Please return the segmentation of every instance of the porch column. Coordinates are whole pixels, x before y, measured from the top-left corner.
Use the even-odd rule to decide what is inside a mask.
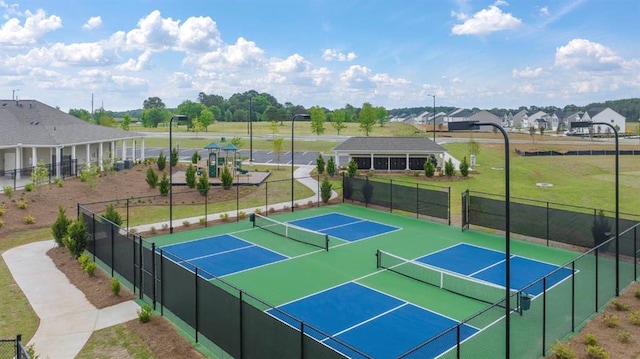
[[[32,153],[31,166],[36,168],[38,160],[37,159],[37,149],[34,147],[32,147]]]
[[[131,157],[132,163],[135,163],[136,159],[136,138],[132,139],[132,146]]]
[[[145,159],[145,140],[144,136],[141,140],[141,158],[140,158],[143,163]]]
[[[409,171],[410,169],[409,162],[410,156],[408,152],[406,155],[406,170]]]
[[[72,162],[76,160],[76,145],[73,145],[71,148],[71,160]]]
[[[122,139],[124,140],[121,140],[122,144],[122,153],[121,160],[123,160],[124,161],[127,157],[127,151],[126,140]]]
[[[371,163],[370,170],[374,170],[374,155],[372,152],[370,156],[371,160]]]
[[[86,144],[86,147],[85,152],[86,150],[85,157],[85,166],[89,164],[90,164],[91,160],[90,149],[90,143]]]
[[[100,167],[100,171],[104,171],[103,164],[103,142],[100,142],[98,145],[98,160],[97,158],[99,169]]]
[[[22,147],[22,143],[19,143],[16,148],[15,161],[14,167],[15,173],[15,179],[18,180],[21,178],[21,171],[22,167],[21,165],[22,161],[21,157]]]
[[[55,177],[61,177],[61,163],[62,147],[60,146],[54,148],[55,153],[56,163],[54,164],[55,166]]]
[[[109,144],[110,154],[110,159],[112,164],[115,165],[116,159],[116,145],[115,141],[111,141]]]

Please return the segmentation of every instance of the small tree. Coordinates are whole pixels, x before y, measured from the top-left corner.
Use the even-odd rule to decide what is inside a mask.
[[[453,176],[455,173],[455,168],[454,166],[451,158],[449,158],[449,159],[445,164],[445,175],[449,177]]]
[[[156,162],[158,170],[163,172],[166,167],[167,161],[166,157],[163,152],[164,151],[161,151]]]
[[[326,176],[324,178],[321,184],[321,199],[323,203],[327,203],[331,197],[332,189],[332,185]]]
[[[430,178],[434,176],[436,167],[430,159],[427,159],[424,164],[424,172],[426,177]]]
[[[111,204],[108,204],[106,209],[104,213],[103,212],[103,217],[115,224],[119,226],[123,223],[123,220],[119,212],[117,212],[113,203],[109,203]]]
[[[545,131],[545,127],[544,125],[540,125],[539,130],[540,135],[541,137],[543,136]]]
[[[352,159],[351,159],[348,165],[348,177],[352,178],[353,177],[357,174],[358,168],[358,167],[354,160]]]
[[[532,139],[532,142],[535,143],[535,138],[534,136],[536,131],[535,127],[531,126],[529,128],[529,133]]]
[[[210,183],[208,177],[207,171],[203,171],[200,177],[199,178],[196,186],[198,191],[201,195],[205,196],[207,195],[210,188]]]
[[[194,151],[193,155],[192,153],[191,161],[193,164],[197,164],[198,161],[201,160],[201,156],[198,151]]]
[[[88,242],[88,237],[86,224],[82,218],[74,221],[69,225],[67,233],[66,241],[65,245],[72,255],[77,259],[84,251]]]
[[[328,175],[333,177],[335,175],[336,171],[336,167],[335,162],[333,156],[331,156],[328,161],[326,167],[326,171]]]
[[[480,151],[480,147],[479,143],[472,139],[471,139],[468,144],[468,146],[469,154],[474,155],[478,155]]]
[[[189,188],[195,188],[196,184],[196,177],[197,171],[194,165],[190,164],[187,168],[185,174],[186,179],[186,183]],[[207,169],[203,169],[204,172]]]
[[[233,176],[227,166],[224,166],[221,173],[221,179],[222,185],[225,190],[227,190],[231,188],[233,184]]]
[[[158,176],[154,169],[152,167],[148,167],[146,175],[146,181],[150,188],[154,188],[157,186],[158,182]]]
[[[91,163],[87,163],[87,164],[82,170],[80,175],[80,179],[82,182],[86,182],[90,189],[94,188],[96,184],[96,181],[99,175],[99,167],[96,165],[92,165]]]
[[[66,210],[62,206],[58,206],[58,213],[56,221],[51,226],[52,233],[54,240],[58,247],[64,247],[64,240],[67,234],[68,228],[72,221],[66,216]]]
[[[33,170],[31,174],[31,181],[34,185],[36,189],[46,182],[48,180],[49,174],[48,168],[45,165],[41,160]]]
[[[460,172],[463,177],[467,177],[469,173],[469,164],[467,161],[466,156],[465,156],[459,167]]]
[[[178,162],[179,156],[178,152],[176,148],[173,148],[171,152],[171,167],[175,167],[176,166]]]
[[[324,173],[325,167],[325,162],[323,156],[320,154],[318,154],[318,156],[316,160],[316,166],[318,174],[321,175]]]
[[[159,182],[158,186],[160,194],[164,196],[166,196],[169,192],[171,183],[170,183],[169,179],[166,174],[165,172],[163,175],[163,177]]]
[[[276,155],[277,161],[277,169],[280,169],[280,159],[283,149],[283,137],[279,137],[274,139],[272,143],[273,151]],[[275,121],[272,122],[275,123]]]

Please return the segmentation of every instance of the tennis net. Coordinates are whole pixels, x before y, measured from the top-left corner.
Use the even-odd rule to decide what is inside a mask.
[[[430,266],[420,262],[408,260],[381,250],[377,250],[377,267],[386,269],[427,284],[433,285],[457,294],[491,304],[497,303],[501,301],[505,298],[505,287],[499,285]],[[517,299],[511,302],[512,309],[516,310],[518,307],[517,298],[518,290],[511,290],[511,297]]]
[[[328,235],[318,232],[295,226],[285,223],[276,221],[258,214],[255,214],[253,220],[253,226],[257,227],[278,235],[300,242],[315,246],[329,251],[329,240]]]

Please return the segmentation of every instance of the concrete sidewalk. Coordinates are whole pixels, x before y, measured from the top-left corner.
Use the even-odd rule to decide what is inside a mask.
[[[83,293],[70,283],[64,274],[58,270],[53,262],[45,253],[55,245],[53,240],[25,244],[8,250],[1,254],[15,281],[24,293],[40,320],[40,325],[28,345],[33,344],[35,351],[40,358],[63,359],[73,358],[78,354],[94,331],[108,327],[137,318],[138,305],[133,301],[124,302],[117,305],[99,310],[89,303]]]

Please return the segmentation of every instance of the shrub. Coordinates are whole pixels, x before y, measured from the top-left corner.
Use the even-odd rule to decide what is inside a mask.
[[[321,185],[321,198],[322,202],[326,204],[329,200],[331,198],[332,190],[332,185],[329,181],[327,177],[325,177],[322,182]]]
[[[108,204],[104,213],[103,212],[103,217],[115,224],[119,226],[123,224],[123,220],[120,214],[115,208],[114,203],[109,203],[111,204]]]
[[[327,162],[326,169],[327,174],[332,177],[336,174],[336,166],[335,161],[333,156],[330,156]]]
[[[616,310],[619,311],[627,311],[630,309],[628,305],[624,303],[615,300],[611,302],[612,307]]]
[[[0,220],[0,227],[1,229],[4,225],[4,221]]]
[[[19,201],[17,204],[18,208],[21,209],[25,209],[29,206],[28,205],[26,201]]]
[[[268,210],[268,213],[271,214],[275,213],[276,211],[274,207],[270,207]]]
[[[95,271],[97,267],[96,263],[92,261],[91,261],[87,263],[86,264],[83,268],[84,271],[91,277],[92,277],[95,275]]]
[[[164,223],[163,225],[162,223],[162,230],[166,231],[169,227],[169,224],[168,223]]]
[[[233,184],[233,177],[227,166],[224,166],[221,173],[221,180],[223,188],[226,190],[230,189]]]
[[[167,161],[166,157],[163,152],[164,151],[161,151],[156,162],[157,167],[159,171],[164,171],[166,167]]]
[[[205,217],[201,217],[199,220],[199,224],[201,225],[205,225],[206,223],[206,219]]]
[[[453,176],[455,173],[455,168],[454,166],[451,158],[449,158],[449,159],[445,164],[445,175],[449,177]]]
[[[151,187],[149,188],[154,188],[157,186],[158,182],[158,176],[156,172],[154,171],[152,167],[147,168],[146,179],[146,183]]]
[[[182,222],[183,226],[184,227],[188,227],[190,226],[190,222],[187,220],[186,220]]]
[[[206,171],[203,171],[201,176],[199,178],[196,186],[198,191],[202,196],[206,196],[207,195],[210,188],[210,183]],[[223,186],[224,184],[224,178],[223,180]],[[233,180],[232,177],[231,180]]]
[[[98,177],[100,169],[97,165],[91,165],[91,163],[88,163],[81,171],[80,176],[80,180],[87,183],[90,189],[93,189],[95,186],[97,177]]]
[[[191,164],[187,167],[187,168],[185,173],[186,183],[189,188],[195,188],[196,184],[196,176],[197,172],[196,167]]]
[[[238,213],[238,217],[239,219],[243,219],[246,218],[247,214],[243,211],[239,211]]]
[[[590,345],[588,346],[587,347],[587,354],[590,358],[607,359],[609,358],[609,354],[602,347],[595,345],[596,346]]]
[[[178,148],[173,148],[170,154],[170,163],[171,167],[175,167],[176,166],[178,162],[179,156],[177,149]]]
[[[150,321],[152,314],[153,308],[148,304],[143,304],[143,306],[137,311],[138,315],[138,321],[142,323],[146,323]]]
[[[610,328],[614,328],[619,326],[619,319],[617,315],[604,315],[602,319],[604,324],[606,326]]]
[[[121,285],[118,279],[114,277],[114,278],[111,279],[110,288],[111,286],[111,291],[114,296],[120,296],[121,286]]]
[[[24,189],[26,192],[30,192],[34,190],[35,187],[33,183],[30,182],[25,185]]]
[[[254,212],[254,213],[258,214],[262,214],[262,212],[261,208],[256,208]]]
[[[160,194],[164,196],[168,195],[168,194],[170,190],[170,184],[171,186],[169,179],[165,173],[160,181],[158,186]]]
[[[589,333],[585,335],[584,340],[584,344],[587,345],[598,345],[598,343],[597,339],[594,334]]]
[[[88,254],[84,253],[82,255],[78,257],[78,261],[80,264],[82,269],[84,270],[87,264],[91,262],[92,261],[90,256]]]
[[[220,217],[223,222],[227,222],[228,220],[229,214],[227,213],[222,213],[221,212]]]
[[[633,311],[629,313],[628,318],[629,322],[633,325],[640,326],[640,311]]]
[[[5,205],[0,205],[0,216],[4,215],[4,212],[5,214],[7,210],[7,206]]]
[[[61,178],[57,177],[55,178],[54,179],[54,183],[59,187],[63,187],[64,182],[63,181]]]
[[[617,333],[617,338],[619,342],[624,343],[629,343],[631,340],[631,333],[627,331],[623,330],[622,330]]]
[[[568,344],[563,343],[557,340],[556,341],[551,347],[551,350],[554,355],[557,359],[573,359],[577,356],[576,355],[571,349]]]
[[[637,289],[634,293],[634,295],[636,299],[640,299],[640,289]]]
[[[320,154],[318,154],[318,156],[316,160],[316,168],[318,175],[322,175],[324,173],[325,167],[325,162],[323,156]]]
[[[415,177],[419,177],[420,173],[416,171],[416,172],[413,173],[414,178]]]
[[[467,156],[463,157],[463,161],[460,164],[459,168],[460,172],[463,177],[467,177],[469,173],[469,164],[467,161],[466,157]]]
[[[197,162],[202,158],[197,150],[192,154],[191,161],[193,164],[197,164]]]
[[[354,160],[352,159],[351,159],[348,165],[348,170],[347,168],[348,176],[349,177],[353,177],[357,174],[358,168],[358,167]]]
[[[56,221],[52,224],[51,229],[54,240],[58,247],[64,246],[64,239],[67,234],[68,228],[72,221],[66,216],[66,210],[62,206],[58,206],[58,213]]]
[[[65,246],[66,246],[72,255],[77,258],[83,253],[86,247],[88,240],[87,229],[86,224],[82,218],[74,221],[70,224],[68,228]]]
[[[3,189],[4,194],[7,195],[8,198],[11,198],[14,190],[12,186],[6,185],[8,186],[4,186]]]
[[[433,161],[427,160],[424,164],[424,172],[426,177],[430,178],[434,176],[436,168],[432,162]]]
[[[23,223],[26,224],[34,224],[35,222],[35,217],[34,217],[31,215],[27,215],[23,217]]]
[[[155,226],[153,226],[150,228],[150,232],[153,236],[154,235],[157,233],[157,228],[156,230]]]

